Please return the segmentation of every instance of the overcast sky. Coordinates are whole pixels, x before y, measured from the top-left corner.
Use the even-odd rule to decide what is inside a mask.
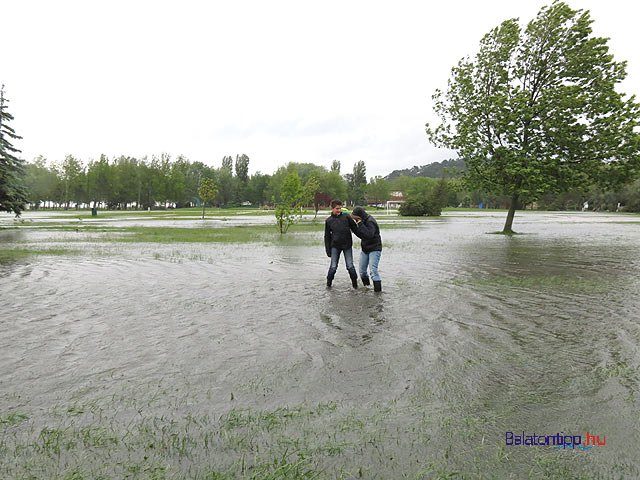
[[[422,165],[455,156],[430,145],[424,131],[425,122],[433,119],[431,96],[436,88],[444,88],[452,68],[462,56],[475,54],[482,36],[505,19],[518,17],[524,25],[549,1],[531,0],[395,1],[196,1],[64,1],[0,0],[2,51],[0,58],[0,83],[4,83],[15,130],[24,139],[15,143],[27,161],[39,155],[56,162],[69,153],[86,162],[101,155],[143,157],[164,152],[219,167],[223,156],[245,153],[250,157],[250,172],[270,173],[290,161],[317,163],[328,167],[334,159],[341,161],[343,174],[350,171],[357,160],[365,160],[368,176],[387,174],[396,169]],[[607,37],[616,60],[628,60],[628,77],[620,90],[630,94],[640,94],[640,51],[637,47],[640,4],[626,0],[569,0],[570,7],[591,10],[595,35]]]

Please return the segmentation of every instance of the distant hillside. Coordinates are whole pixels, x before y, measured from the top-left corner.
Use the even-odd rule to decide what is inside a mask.
[[[458,159],[450,159],[439,162],[435,162],[427,165],[419,166],[421,167],[415,166],[409,169],[395,170],[385,177],[386,180],[393,181],[395,178],[403,175],[411,177],[422,177],[441,178],[443,175],[444,169],[454,167],[459,171],[464,171],[466,168],[464,160]]]

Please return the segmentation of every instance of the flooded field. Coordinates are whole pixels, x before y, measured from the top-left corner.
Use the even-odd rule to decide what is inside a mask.
[[[380,265],[383,293],[375,294],[369,286],[353,290],[342,261],[331,290],[324,287],[328,261],[323,251],[322,224],[292,230],[282,241],[273,230],[249,241],[201,242],[126,241],[128,232],[108,232],[108,227],[140,226],[140,218],[120,216],[98,220],[94,231],[57,219],[65,229],[53,230],[54,218],[26,216],[16,229],[9,216],[0,217],[0,248],[12,253],[0,257],[0,478],[166,478],[170,479],[283,478],[639,478],[640,467],[640,217],[622,215],[517,213],[512,237],[488,234],[502,229],[505,213],[449,213],[438,219],[405,220],[380,214],[384,249]],[[155,227],[223,228],[237,220],[191,218],[150,219]],[[238,224],[262,229],[273,217],[243,216]],[[581,438],[575,445],[554,445],[557,434]],[[518,440],[550,445],[512,445]],[[587,432],[598,439],[587,446]]]

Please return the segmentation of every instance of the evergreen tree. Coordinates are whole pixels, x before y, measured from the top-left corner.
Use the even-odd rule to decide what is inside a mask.
[[[10,143],[21,138],[8,123],[13,120],[13,116],[7,111],[7,105],[8,101],[4,95],[4,84],[0,89],[0,210],[10,212],[20,215],[27,201],[27,194],[26,189],[23,183],[24,169],[24,161],[15,156],[19,151]]]

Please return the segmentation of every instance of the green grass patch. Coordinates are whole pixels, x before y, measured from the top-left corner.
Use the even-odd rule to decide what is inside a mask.
[[[79,254],[81,251],[72,249],[62,248],[30,249],[23,248],[16,248],[12,249],[0,249],[0,262],[12,261],[36,255],[72,255]]]
[[[177,228],[155,227],[135,227],[118,229],[119,234],[110,239],[121,242],[178,243],[246,243],[271,242],[280,240],[285,237],[289,237],[294,232],[308,232],[319,231],[324,227],[320,225],[304,224],[296,226],[295,230],[285,235],[280,235],[277,231],[275,225],[245,226],[235,226],[216,228]]]
[[[11,413],[3,417],[0,417],[0,425],[15,425],[24,421],[28,419],[28,415],[17,413]]]

